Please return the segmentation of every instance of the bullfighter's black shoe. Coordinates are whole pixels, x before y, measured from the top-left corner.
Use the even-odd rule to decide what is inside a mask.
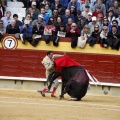
[[[42,94],[42,91],[40,92],[43,97],[45,97],[45,94]]]

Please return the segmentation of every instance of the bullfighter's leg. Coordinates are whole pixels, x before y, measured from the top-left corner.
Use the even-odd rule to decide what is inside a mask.
[[[55,94],[56,88],[57,90],[59,83],[57,78],[55,81],[54,79],[54,84],[55,84],[53,88],[53,90],[51,96],[52,97],[57,97],[53,94]]]

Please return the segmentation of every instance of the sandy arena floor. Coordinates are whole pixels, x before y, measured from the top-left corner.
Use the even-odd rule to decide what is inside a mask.
[[[34,91],[13,90],[12,90],[0,90],[0,120],[120,120],[120,97],[109,96],[107,95],[99,96],[87,95],[81,100],[83,101],[68,101],[69,96],[66,95],[64,100],[59,100],[59,98],[52,98],[50,97],[50,93],[46,93],[46,97],[42,97],[38,92]]]

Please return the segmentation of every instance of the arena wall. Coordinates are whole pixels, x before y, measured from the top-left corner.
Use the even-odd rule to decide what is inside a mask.
[[[29,43],[26,41],[25,45],[19,40],[15,39],[13,36],[6,35],[0,45],[0,72],[1,79],[4,77],[15,77],[19,78],[15,80],[21,80],[22,82],[22,78],[34,79],[35,78],[41,81],[41,79],[45,79],[45,71],[44,67],[41,63],[42,59],[46,55],[46,51],[51,50],[59,54],[65,54],[71,58],[78,62],[87,69],[90,73],[96,77],[98,81],[102,82],[105,87],[105,85],[110,86],[116,84],[115,86],[119,86],[120,84],[120,51],[114,50],[113,51],[110,47],[106,49],[107,48],[103,48],[98,44],[96,44],[92,47],[89,46],[89,44],[86,44],[85,48],[83,49],[77,47],[75,48],[71,48],[70,38],[61,38],[59,42],[59,46],[57,47],[53,46],[52,42],[51,40],[50,44],[45,44],[44,40],[41,40],[38,45],[34,47]],[[12,36],[15,40],[16,44],[16,46],[12,48],[6,47],[5,46],[6,38],[7,40],[11,39]]]

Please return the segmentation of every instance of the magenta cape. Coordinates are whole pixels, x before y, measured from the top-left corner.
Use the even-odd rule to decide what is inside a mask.
[[[66,56],[64,56],[59,58],[58,58],[54,60],[55,64],[55,71],[57,72],[61,72],[62,68],[63,67],[67,67],[78,66],[82,66],[80,64],[70,58]]]

